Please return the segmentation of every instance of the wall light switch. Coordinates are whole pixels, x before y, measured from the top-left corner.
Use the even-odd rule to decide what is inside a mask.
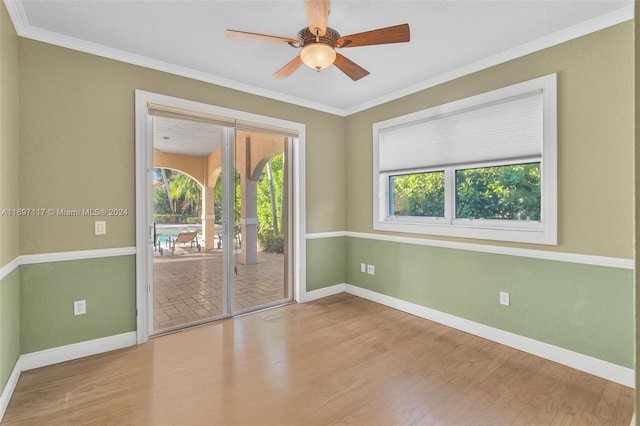
[[[366,273],[366,265],[365,263],[361,263],[360,266],[360,272],[362,273]]]
[[[106,222],[104,221],[95,221],[94,226],[95,235],[105,235],[106,233]]]

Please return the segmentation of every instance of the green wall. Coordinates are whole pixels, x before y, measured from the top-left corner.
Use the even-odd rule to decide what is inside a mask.
[[[306,173],[307,231],[314,232],[345,230],[344,148],[344,118],[210,84],[25,39],[20,39],[20,205],[54,209],[109,208],[126,208],[130,213],[127,217],[107,217],[107,236],[93,236],[93,217],[27,217],[20,221],[21,254],[29,254],[135,246],[135,224],[134,91],[138,89],[302,123],[306,124]]]
[[[20,291],[21,353],[28,353],[36,351],[119,334],[136,330],[135,265],[135,256],[118,256],[105,258],[23,265],[20,269]],[[86,300],[87,314],[80,316],[73,316],[73,300]]]
[[[0,211],[18,207],[18,164],[19,160],[18,125],[18,69],[19,65],[18,44],[18,37],[10,20],[4,3],[0,2]],[[3,390],[20,354],[19,291],[19,270],[14,270],[0,280],[0,393]],[[18,218],[6,215],[0,215],[0,268],[8,266],[19,254]]]
[[[634,258],[634,123],[633,22],[625,23],[443,84],[345,118],[177,76],[16,37],[3,4],[0,10],[0,203],[6,207],[75,208],[127,208],[130,216],[107,219],[107,236],[93,236],[93,217],[54,217],[0,218],[0,267],[22,255],[134,246],[135,225],[134,90],[139,89],[306,124],[306,204],[308,233],[339,231],[372,232],[371,123],[505,86],[557,71],[559,100],[559,245],[550,247],[485,241],[467,242],[623,258]],[[344,237],[307,240],[307,291],[346,282],[626,366],[633,367],[633,277],[631,271]],[[120,257],[25,265],[0,282],[0,386],[20,354],[135,330],[135,256]],[[86,298],[88,314],[73,318],[72,301]],[[512,307],[504,308],[497,303],[498,290],[511,291]],[[360,261],[376,265],[376,276],[359,273]]]
[[[633,259],[634,255],[634,121],[633,22],[627,22],[451,81],[347,117],[346,137],[347,143],[346,197],[347,231],[372,232],[372,123],[410,113],[552,73],[558,73],[558,246],[553,246],[474,240],[465,241],[485,244]],[[447,237],[427,236],[433,239],[456,240]],[[413,237],[426,238],[423,234]]]
[[[342,231],[345,227],[344,196],[344,118],[198,81],[115,61],[26,39],[20,39],[20,205],[49,209],[124,208],[131,212],[126,217],[107,217],[107,236],[94,236],[93,217],[25,217],[20,220],[21,255],[135,246],[135,221],[134,92],[139,89],[302,123],[306,125],[306,203],[308,232]],[[49,263],[25,266],[21,269],[22,353],[134,330],[135,325],[135,268],[127,260],[126,269],[111,264],[112,258],[99,261]],[[89,315],[81,318],[70,316],[73,300],[87,299]]]
[[[347,272],[346,277],[349,284],[408,301],[473,321],[601,359],[630,368],[634,366],[634,339],[633,274],[631,270],[477,252],[357,238],[348,238],[346,242]],[[509,291],[511,305],[507,307],[499,304],[499,291]],[[361,262],[375,265],[375,275],[361,273],[359,267]]]
[[[20,354],[20,310],[19,287],[19,271],[16,270],[0,281],[0,394],[6,384]]]
[[[19,208],[18,191],[18,172],[19,154],[18,131],[18,69],[19,65],[18,44],[18,38],[3,2],[0,6],[0,210]],[[0,215],[0,267],[9,263],[19,254],[18,221],[16,216]]]
[[[634,157],[635,161],[635,221],[636,225],[634,230],[635,242],[635,284],[635,294],[637,295],[640,290],[640,282],[637,271],[640,266],[640,261],[637,254],[640,253],[640,222],[640,132],[638,128],[638,123],[640,123],[640,33],[637,28],[634,28],[634,35],[635,61],[634,66],[635,84],[634,88],[635,102],[635,120],[636,124],[635,131],[635,153]],[[638,365],[637,359],[640,352],[640,316],[638,312],[640,308],[640,302],[636,296],[635,302],[636,314],[635,318],[636,342],[636,358],[636,366]],[[640,22],[640,9],[636,3],[635,11],[635,22]],[[640,391],[636,391],[636,414],[640,405]],[[640,377],[640,371],[636,368],[636,389],[639,389]]]
[[[342,284],[346,282],[346,242],[344,237],[334,237],[330,238],[312,239],[307,240],[306,249],[307,250],[306,257],[307,277],[306,290],[311,291],[337,284]]]
[[[634,22],[625,23],[474,73],[347,117],[346,230],[352,232],[395,235],[420,239],[440,240],[628,259],[634,259],[634,37]],[[489,91],[551,73],[558,74],[558,246],[551,246],[392,233],[374,232],[372,224],[372,123]],[[346,283],[365,288],[628,367],[634,368],[634,278],[631,270],[454,250],[416,245],[347,238]],[[508,309],[498,305],[499,290],[511,291],[513,303]],[[376,265],[376,276],[359,273],[360,262]]]

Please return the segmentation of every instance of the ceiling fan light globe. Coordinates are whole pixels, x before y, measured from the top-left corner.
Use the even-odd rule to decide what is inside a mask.
[[[320,42],[310,43],[304,46],[300,55],[301,58],[304,64],[315,70],[319,71],[328,67],[335,61],[336,55],[335,50],[330,45]]]

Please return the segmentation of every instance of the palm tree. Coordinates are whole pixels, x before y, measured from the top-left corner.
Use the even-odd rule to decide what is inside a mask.
[[[184,202],[183,212],[186,206],[192,215],[197,216],[200,212],[202,196],[202,188],[199,183],[189,176],[179,172],[170,183],[170,195],[173,200]]]

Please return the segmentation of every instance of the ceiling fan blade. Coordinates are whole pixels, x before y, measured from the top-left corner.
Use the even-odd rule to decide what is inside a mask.
[[[291,43],[298,45],[299,41],[295,39],[283,37],[254,33],[234,30],[226,29],[226,37],[231,39],[254,40],[274,42],[278,42]]]
[[[336,58],[333,64],[350,77],[354,81],[356,81],[368,75],[369,75],[369,71],[366,70],[347,58],[340,54],[336,52]]]
[[[278,78],[282,78],[290,76],[293,72],[297,70],[303,63],[301,58],[298,54],[295,58],[279,70],[272,77]]]
[[[320,36],[324,36],[326,31],[328,20],[330,0],[304,0],[305,8],[307,17],[308,27],[312,34],[316,35],[316,28],[318,28]]]
[[[337,47],[341,48],[394,43],[406,42],[410,41],[410,30],[408,24],[403,24],[399,25],[378,29],[341,37],[337,41]]]

